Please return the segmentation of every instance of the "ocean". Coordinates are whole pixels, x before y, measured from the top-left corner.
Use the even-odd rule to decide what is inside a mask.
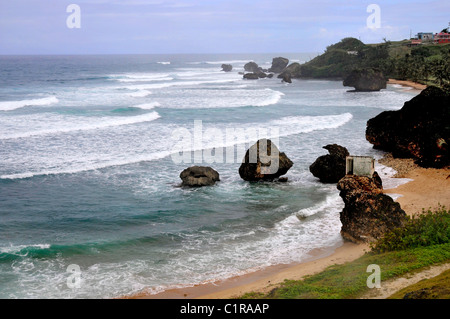
[[[307,79],[295,80],[290,85],[277,78],[244,81],[241,74],[245,62],[254,61],[264,68],[270,67],[273,56],[285,56],[292,62],[306,62],[315,55],[305,53],[289,54],[51,56],[0,56],[0,298],[111,298],[144,292],[151,293],[224,279],[280,264],[298,263],[312,257],[317,249],[330,252],[342,245],[339,216],[343,203],[334,184],[321,184],[308,170],[317,157],[327,153],[323,146],[336,143],[346,147],[354,155],[369,155],[379,159],[383,153],[374,149],[365,139],[366,121],[385,110],[397,110],[418,92],[394,84],[380,92],[352,93],[340,81]],[[243,151],[263,137],[270,137],[295,164],[287,173],[288,183],[249,183],[242,180],[238,172]],[[221,181],[211,187],[189,189],[179,187],[181,170],[194,165],[211,166],[219,172]],[[393,187],[405,181],[391,178],[393,170],[376,164],[386,188]],[[220,71],[223,63],[233,64],[232,72]]]

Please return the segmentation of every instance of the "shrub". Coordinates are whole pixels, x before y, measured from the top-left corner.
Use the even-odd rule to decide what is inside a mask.
[[[371,245],[372,250],[376,252],[381,252],[407,249],[411,248],[450,243],[450,212],[443,206],[441,206],[435,211],[428,210],[428,211],[423,210],[422,214],[415,216],[409,218],[403,227],[397,228],[387,233],[376,242]]]

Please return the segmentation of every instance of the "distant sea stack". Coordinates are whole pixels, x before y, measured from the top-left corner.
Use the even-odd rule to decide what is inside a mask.
[[[277,58],[273,58],[271,68],[268,69],[269,72],[276,73],[281,73],[287,66],[289,62],[289,59],[281,57],[275,57]]]
[[[232,71],[232,67],[233,68],[231,64],[222,64],[222,71],[227,72],[228,72]]]
[[[261,139],[248,149],[239,170],[240,177],[246,181],[272,181],[287,173],[289,169],[293,166],[293,162],[289,159],[285,153],[280,152],[276,145],[272,143],[272,141],[268,139]]]
[[[284,79],[289,78],[289,79],[296,78],[300,78],[302,74],[301,71],[301,66],[299,63],[295,62],[285,68],[278,76],[278,78]]]
[[[345,86],[354,87],[356,92],[366,92],[379,91],[382,89],[386,89],[387,80],[383,74],[379,69],[371,68],[362,68],[360,69],[355,69],[344,79],[343,84]]]
[[[265,73],[267,70],[261,67],[256,63],[251,61],[251,62],[246,63],[244,66],[244,70],[250,73],[245,73],[243,76],[244,79],[257,80],[255,79],[267,78],[267,77],[271,78],[273,75]]]
[[[255,73],[262,72],[262,68],[258,66],[258,64],[252,61],[250,62],[249,62],[244,65],[244,69],[245,71]]]
[[[366,134],[366,139],[377,149],[392,152],[393,157],[414,158],[417,164],[423,167],[427,167],[442,168],[450,165],[449,147],[450,139],[450,95],[437,87],[428,87],[415,97],[409,101],[405,102],[403,108],[397,111],[384,111],[374,118],[370,119],[367,123]]]

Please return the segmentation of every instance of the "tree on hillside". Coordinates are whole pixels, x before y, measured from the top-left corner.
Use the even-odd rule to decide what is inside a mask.
[[[431,72],[434,77],[435,77],[436,81],[436,82],[440,87],[444,87],[445,85],[450,83],[450,66],[449,64],[450,54],[448,51],[447,53],[443,55],[441,59],[437,59],[432,62],[431,65]]]

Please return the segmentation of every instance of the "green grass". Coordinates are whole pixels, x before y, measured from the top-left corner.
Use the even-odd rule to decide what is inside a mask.
[[[450,214],[443,206],[435,211],[425,211],[418,217],[410,219],[403,228],[394,229],[372,246],[372,250],[356,260],[342,265],[334,265],[319,273],[308,277],[302,280],[287,280],[267,294],[255,293],[249,293],[242,296],[242,298],[257,299],[261,298],[288,299],[352,299],[360,297],[371,289],[367,287],[367,279],[372,273],[367,271],[368,266],[374,264],[379,266],[381,271],[381,286],[385,280],[401,277],[413,272],[421,270],[429,266],[441,263],[450,262]]]
[[[352,262],[340,265],[334,265],[315,275],[309,276],[302,280],[287,280],[267,294],[253,293],[244,294],[241,298],[246,299],[350,299],[358,298],[371,289],[367,287],[367,279],[372,273],[367,271],[367,267],[372,264],[380,265],[381,275],[381,285],[383,285],[383,281],[402,276],[408,273],[419,270],[431,265],[450,261],[450,244],[443,244],[432,246],[422,247],[401,251],[396,251],[381,253],[370,252]]]

